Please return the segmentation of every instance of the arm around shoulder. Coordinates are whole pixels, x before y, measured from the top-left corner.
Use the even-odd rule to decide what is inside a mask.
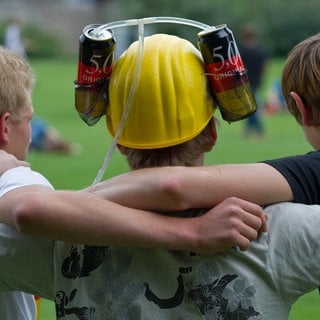
[[[151,248],[159,248],[175,250],[189,250],[203,254],[216,253],[236,244],[239,248],[246,249],[250,241],[256,238],[260,229],[263,228],[263,212],[260,206],[248,203],[242,200],[227,200],[203,216],[195,218],[181,218],[171,217],[141,210],[131,209],[100,198],[92,194],[84,192],[62,191],[54,191],[46,187],[33,185],[19,188],[9,192],[2,197],[0,203],[0,212],[5,214],[1,219],[15,227],[22,233],[46,238],[90,245]]]
[[[90,188],[86,190],[102,197],[126,206],[149,210],[183,210],[189,208],[209,208],[229,197],[238,197],[262,205],[285,201],[293,201],[292,189],[282,174],[270,165],[263,163],[255,163],[251,164],[232,164],[197,167],[171,167],[153,168],[137,170],[115,177]]]

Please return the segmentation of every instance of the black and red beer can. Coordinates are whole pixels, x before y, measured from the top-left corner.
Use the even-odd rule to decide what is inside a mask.
[[[243,119],[254,113],[257,109],[257,105],[249,81],[248,76],[241,57],[232,32],[226,25],[220,25],[207,30],[204,30],[198,33],[198,45],[204,60],[206,71],[213,94],[220,109],[223,119],[229,122],[232,122]]]
[[[92,126],[105,114],[107,106],[107,101],[106,97],[107,93],[107,83],[111,74],[114,57],[115,45],[115,39],[111,30],[107,30],[99,29],[100,24],[93,24],[85,27],[79,38],[79,49],[78,70],[77,79],[75,82],[75,106],[80,116],[88,125]]]

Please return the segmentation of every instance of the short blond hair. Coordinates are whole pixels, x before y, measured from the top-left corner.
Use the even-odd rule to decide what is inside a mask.
[[[32,105],[32,93],[35,83],[35,76],[28,62],[22,57],[16,53],[0,46],[0,114],[7,112],[11,113],[13,118],[18,118],[21,110]]]

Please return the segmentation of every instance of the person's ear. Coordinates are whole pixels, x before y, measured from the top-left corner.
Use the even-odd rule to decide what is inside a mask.
[[[216,143],[217,137],[216,123],[216,119],[214,117],[211,121],[211,133],[213,141],[213,146]]]
[[[301,124],[307,126],[312,126],[313,121],[312,120],[312,114],[308,108],[306,108],[301,98],[296,92],[293,91],[289,93],[291,97],[294,101],[301,116]]]
[[[210,124],[210,131],[211,137],[210,135],[211,141],[212,142],[210,148],[209,146],[207,151],[206,149],[206,152],[210,152],[215,144],[217,139],[216,121],[216,120],[217,119],[213,118],[210,123],[209,126]]]
[[[121,146],[123,145],[117,144],[117,148],[122,155],[126,155],[126,152],[125,147]]]
[[[10,117],[10,113],[8,112],[6,112],[0,116],[0,140],[1,144],[7,144],[9,141],[9,134],[8,121]]]

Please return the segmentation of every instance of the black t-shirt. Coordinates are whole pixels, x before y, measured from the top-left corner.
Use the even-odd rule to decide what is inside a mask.
[[[281,173],[286,179],[291,187],[294,197],[294,202],[309,204],[320,204],[320,151],[313,151],[303,155],[295,156],[263,161],[265,163],[269,164]]]

